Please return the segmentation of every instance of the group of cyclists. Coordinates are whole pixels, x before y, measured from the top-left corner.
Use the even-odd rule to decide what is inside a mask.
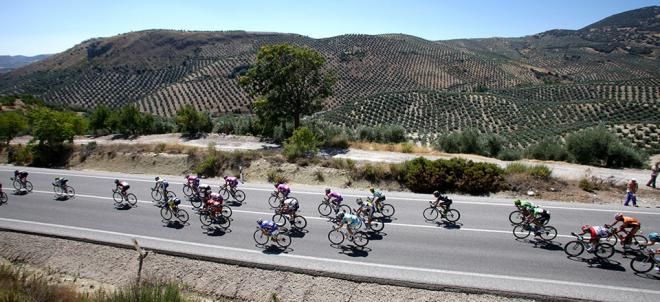
[[[340,193],[329,188],[325,188],[324,201],[333,206],[335,217],[330,220],[334,222],[333,230],[341,230],[344,226],[348,234],[348,238],[351,242],[355,233],[363,224],[370,225],[376,219],[374,215],[382,210],[386,197],[382,192],[370,186],[369,191],[371,195],[364,201],[358,197],[355,212],[342,210],[341,206],[344,199]],[[620,233],[626,234],[620,237],[620,242],[624,250],[628,250],[632,239],[639,231],[641,227],[640,221],[636,218],[617,213],[614,217],[614,223],[599,225],[583,225],[578,236],[587,236],[588,246],[587,252],[593,252],[600,242]],[[223,195],[218,192],[213,192],[210,185],[200,183],[200,177],[193,175],[186,175],[184,189],[186,195],[186,184],[191,191],[189,197],[201,200],[200,211],[214,218],[222,213],[225,201]],[[520,214],[522,221],[532,227],[538,237],[542,228],[551,220],[551,213],[541,206],[525,200],[515,200],[514,204]],[[286,215],[292,226],[300,206],[297,199],[290,196],[291,188],[283,182],[278,182],[274,184],[275,190],[274,195],[278,198],[279,203],[275,209],[275,215]],[[156,198],[160,205],[168,207],[176,212],[182,200],[169,190],[169,183],[166,179],[155,177],[156,183],[152,191],[161,198]],[[257,226],[265,236],[273,237],[284,223],[274,221],[270,219],[257,219]],[[451,199],[436,190],[433,194],[436,200],[431,202],[431,206],[447,211],[452,203]],[[16,190],[25,190],[29,173],[25,171],[16,170],[12,179],[19,182],[21,188]],[[221,189],[225,188],[231,192],[235,192],[238,185],[238,178],[231,176],[225,176],[223,185]],[[114,179],[115,190],[125,197],[131,185],[125,180]],[[641,242],[646,248],[660,243],[660,237],[657,232],[648,233],[648,241]],[[53,182],[54,186],[66,188],[68,179],[58,176]],[[654,252],[660,255],[660,248]]]

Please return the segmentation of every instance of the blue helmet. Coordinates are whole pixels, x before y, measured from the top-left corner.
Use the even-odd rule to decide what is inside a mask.
[[[649,240],[654,241],[652,242],[656,242],[660,241],[660,237],[658,233],[656,232],[651,232],[653,233],[649,233],[648,236]]]

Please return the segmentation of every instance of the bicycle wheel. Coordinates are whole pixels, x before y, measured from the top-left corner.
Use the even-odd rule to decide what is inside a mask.
[[[287,234],[282,233],[278,233],[276,237],[276,242],[279,246],[283,248],[287,248],[291,243],[291,237]]]
[[[162,208],[161,208],[160,212],[161,216],[164,220],[168,220],[168,221],[172,219],[172,214],[170,210],[166,207]]]
[[[205,226],[209,226],[212,224],[213,220],[210,216],[211,215],[205,214],[200,214],[199,218],[201,223]]]
[[[353,243],[358,246],[360,247],[364,247],[368,244],[369,240],[367,235],[363,232],[359,231],[361,232],[356,232],[353,236]]]
[[[183,187],[183,194],[187,197],[189,197],[193,195],[193,191],[189,184],[185,184]]]
[[[22,186],[19,180],[18,179],[14,179],[12,183],[13,187],[17,190],[19,190],[23,187]]]
[[[509,220],[512,224],[517,225],[521,224],[523,222],[524,218],[523,214],[518,210],[511,212],[509,216]]]
[[[423,217],[428,221],[433,221],[438,218],[439,212],[436,207],[430,206],[423,211]]]
[[[197,209],[201,207],[202,205],[202,201],[200,197],[198,196],[192,196],[188,198],[192,206]]]
[[[638,256],[631,260],[630,265],[631,269],[636,272],[639,273],[646,273],[652,270],[656,264],[655,263],[655,262],[652,258],[652,256],[646,255],[638,255]]]
[[[523,239],[527,238],[530,234],[531,233],[529,228],[524,225],[515,225],[513,229],[513,234],[515,238],[519,239]]]
[[[576,240],[574,241],[569,242],[564,246],[564,250],[567,255],[572,257],[576,257],[580,255],[584,252],[585,248],[582,242]]]
[[[121,193],[115,191],[113,194],[113,198],[114,202],[118,204],[123,202],[123,197]]]
[[[28,192],[32,192],[33,188],[33,186],[31,182],[30,181],[26,181],[25,183],[25,187]]]
[[[303,229],[306,227],[307,223],[307,221],[305,217],[299,215],[295,215],[297,216],[294,216],[293,227],[297,228],[298,229]]]
[[[53,184],[53,189],[56,196],[60,196],[65,193],[64,192],[61,187],[62,186],[54,185]]]
[[[230,196],[230,195],[229,191],[225,188],[221,188],[218,193],[222,196],[224,200],[228,200]]]
[[[8,197],[6,193],[2,192],[0,192],[0,204],[4,204],[8,202]]]
[[[350,207],[346,205],[340,205],[339,208],[338,212],[344,212],[346,214],[352,214],[352,211]]]
[[[380,221],[376,220],[372,220],[370,225],[368,226],[372,231],[379,232],[383,230],[384,228],[384,223]]]
[[[550,241],[556,238],[557,236],[557,229],[551,226],[544,226],[543,229],[540,234],[541,239],[545,241]]]
[[[185,223],[189,220],[189,214],[183,209],[178,209],[176,215],[177,219],[182,222]]]
[[[594,253],[598,258],[605,259],[609,258],[613,255],[615,250],[613,245],[612,245],[608,243],[599,243],[596,248]]]
[[[271,195],[268,200],[268,204],[272,207],[270,208],[275,208],[279,207],[280,203],[280,199],[279,197],[275,195]]]
[[[390,204],[384,204],[382,207],[380,212],[384,217],[388,218],[393,216],[395,212],[395,208]]]
[[[233,196],[236,201],[240,203],[241,203],[245,200],[246,196],[245,192],[241,190],[236,190]]]
[[[66,193],[69,198],[71,198],[75,197],[75,191],[73,187],[69,186],[67,186],[66,189]]]
[[[137,203],[137,197],[132,193],[128,193],[126,196],[127,201],[131,206],[135,206]]]
[[[222,216],[215,218],[215,221],[221,228],[226,229],[230,227],[231,221],[227,218],[223,216]]]
[[[643,250],[648,242],[648,239],[642,235],[635,235],[631,240],[630,248],[636,251],[640,251]]]
[[[276,214],[272,216],[272,221],[277,225],[280,227],[282,227],[286,225],[287,219],[284,215],[280,214]]]
[[[167,194],[167,199],[162,201],[167,201],[173,198],[176,198],[177,197],[175,193],[171,191],[168,191]]]
[[[221,215],[227,218],[231,217],[233,213],[232,209],[228,206],[223,206],[223,208],[221,212]]]
[[[318,207],[318,211],[321,216],[326,217],[330,215],[332,211],[332,209],[330,205],[326,203],[321,203]]]
[[[253,236],[253,237],[255,241],[258,245],[264,245],[268,243],[269,237],[263,234],[261,230],[257,229],[259,230],[256,230]]]
[[[458,221],[460,219],[460,215],[461,215],[459,211],[455,209],[451,209],[447,211],[446,210],[444,218],[448,221],[453,223],[454,222]]]
[[[618,236],[615,234],[610,234],[609,238],[608,236],[606,240],[607,241],[609,241],[607,242],[613,244],[611,245],[615,245],[617,244],[619,240],[618,241]]]
[[[151,195],[152,199],[155,201],[160,201],[162,198],[162,192],[161,194],[160,190],[153,190],[152,188]]]
[[[338,245],[342,243],[345,239],[344,233],[338,230],[334,229],[328,233],[328,238],[331,243],[335,245]]]

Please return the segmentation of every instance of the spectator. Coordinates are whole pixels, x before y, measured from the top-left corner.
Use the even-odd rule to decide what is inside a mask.
[[[654,188],[656,188],[656,180],[657,176],[660,171],[660,161],[658,162],[657,162],[651,167],[651,171],[652,171],[650,180],[647,182],[646,186]]]
[[[628,182],[627,187],[627,192],[626,199],[624,205],[624,206],[628,206],[629,203],[632,199],[633,206],[637,207],[636,193],[638,189],[638,185],[637,180],[633,179]]]

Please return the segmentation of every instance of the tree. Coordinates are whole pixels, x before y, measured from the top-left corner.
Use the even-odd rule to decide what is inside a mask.
[[[123,106],[120,110],[115,111],[107,120],[108,127],[114,131],[118,131],[120,134],[127,135],[138,135],[151,133],[151,131],[154,127],[155,121],[153,117],[149,114],[140,112],[138,108],[132,104]]]
[[[15,137],[20,133],[28,129],[28,123],[26,118],[22,115],[14,111],[11,111],[0,114],[0,139],[4,140],[8,144]]]
[[[39,141],[39,145],[47,144],[48,145],[59,145],[67,141],[73,141],[74,135],[79,134],[83,134],[87,126],[86,120],[81,116],[73,112],[61,112],[41,107],[30,112],[29,117],[33,138]]]
[[[319,138],[307,127],[302,127],[295,130],[292,135],[287,141],[284,145],[284,149],[283,153],[289,160],[293,160],[299,157],[308,156],[312,156],[318,151],[318,147],[320,144]]]
[[[187,133],[192,136],[195,136],[202,132],[212,132],[212,125],[209,113],[203,112],[199,112],[190,104],[184,106],[178,111],[177,110],[176,122],[181,132]]]
[[[89,119],[90,128],[96,133],[100,130],[104,130],[108,128],[108,121],[111,115],[111,111],[107,106],[103,105],[98,105],[94,110],[90,116]]]
[[[251,96],[256,97],[253,108],[258,117],[268,126],[281,125],[286,129],[286,121],[293,119],[295,129],[299,128],[301,116],[314,113],[322,108],[322,99],[331,95],[331,86],[336,81],[333,75],[322,70],[326,60],[321,54],[313,50],[288,44],[279,44],[262,46],[258,53],[256,62],[239,81],[239,85],[245,89]]]

